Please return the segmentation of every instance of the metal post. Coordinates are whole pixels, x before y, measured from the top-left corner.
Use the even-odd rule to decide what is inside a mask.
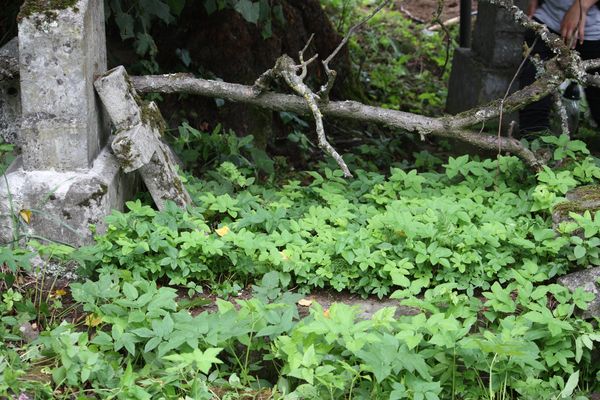
[[[471,38],[471,30],[472,0],[460,0],[460,22],[459,43],[460,47],[466,48],[470,48]]]

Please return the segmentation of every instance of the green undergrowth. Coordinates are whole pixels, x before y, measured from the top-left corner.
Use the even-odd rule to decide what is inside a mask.
[[[48,290],[43,284],[27,284],[31,254],[15,247],[0,248],[2,281],[0,287],[0,397],[48,399],[444,399],[585,399],[600,389],[598,319],[584,314],[594,295],[579,289],[572,292],[555,283],[555,278],[571,271],[598,265],[600,217],[597,213],[570,214],[571,218],[553,227],[551,213],[573,187],[595,184],[600,168],[581,143],[558,138],[542,140],[553,146],[552,158],[560,163],[534,174],[515,157],[479,160],[465,155],[443,161],[428,153],[419,153],[414,160],[381,172],[355,168],[369,162],[349,156],[356,178],[348,181],[322,163],[315,171],[262,179],[243,157],[222,162],[199,179],[187,176],[187,185],[196,205],[183,211],[171,204],[161,212],[139,201],[129,202],[127,213],[115,212],[107,218],[107,232],[97,236],[94,245],[74,250],[63,245],[31,243],[44,261],[78,263],[83,280],[59,288],[49,276],[40,280],[52,282]],[[396,308],[385,308],[366,320],[358,319],[358,310],[339,303],[325,309],[314,303],[305,317],[300,316],[296,303],[309,291],[323,289],[399,299],[403,305],[413,307],[414,315],[396,315]],[[208,291],[234,300],[218,300],[208,311],[194,307],[210,303],[203,296]],[[235,299],[239,291],[253,292],[249,297]]]
[[[358,79],[368,98],[382,107],[428,115],[439,115],[443,113],[447,94],[447,87],[454,48],[457,46],[458,26],[451,27],[447,34],[442,30],[427,30],[428,25],[433,24],[434,14],[431,20],[424,23],[417,23],[409,19],[400,9],[399,3],[383,9],[367,22],[364,27],[351,37],[349,45],[354,74]],[[340,34],[345,35],[351,27],[371,14],[378,2],[367,0],[324,0],[322,3]]]
[[[392,168],[387,175],[375,172],[355,171],[356,179],[344,180],[339,171],[308,172],[304,176],[277,184],[259,184],[230,162],[225,162],[202,180],[191,178],[188,183],[197,205],[184,212],[173,205],[161,213],[139,202],[129,202],[127,213],[114,213],[107,218],[108,233],[97,237],[95,246],[83,249],[87,271],[126,267],[143,278],[194,288],[199,284],[220,284],[223,289],[243,287],[269,271],[278,271],[283,281],[303,292],[323,287],[366,295],[401,297],[441,283],[452,283],[470,295],[489,288],[494,282],[509,283],[514,269],[532,282],[544,282],[575,268],[598,264],[598,220],[588,213],[574,222],[564,222],[556,233],[552,226],[550,210],[564,199],[565,193],[576,186],[592,183],[600,170],[591,158],[567,159],[569,168],[561,171],[545,168],[536,176],[515,157],[478,161],[463,156],[449,159],[440,172],[422,172]],[[588,226],[585,239],[572,233]]]

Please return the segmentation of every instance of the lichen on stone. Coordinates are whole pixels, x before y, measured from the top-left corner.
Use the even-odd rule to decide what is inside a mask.
[[[163,136],[166,129],[166,123],[158,108],[158,107],[151,105],[154,103],[144,101],[140,106],[141,108],[141,118],[143,123],[151,127],[158,129],[160,136]]]
[[[76,6],[78,0],[25,0],[21,8],[18,16],[18,20],[29,17],[35,14],[43,14],[46,18],[53,19],[57,17],[56,11],[71,8],[76,12],[80,11]]]

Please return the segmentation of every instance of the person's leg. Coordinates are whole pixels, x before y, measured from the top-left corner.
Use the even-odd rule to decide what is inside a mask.
[[[525,133],[536,132],[549,129],[549,118],[552,105],[552,98],[548,96],[523,108],[519,113],[519,127],[521,134]],[[535,41],[535,45],[531,53],[531,57],[537,54],[543,60],[549,60],[552,56],[552,51],[539,39],[536,41],[534,32],[528,31],[525,36],[525,40],[528,46],[532,46]],[[536,68],[529,58],[525,63],[519,77],[520,88],[523,88],[533,83],[536,79]]]
[[[600,88],[591,86],[585,88],[585,93],[592,117],[596,123],[600,125]],[[578,45],[576,49],[580,54],[582,59],[584,60],[600,58],[600,40],[598,41],[584,41],[582,45]],[[600,68],[589,72],[595,73],[596,72],[600,73]]]

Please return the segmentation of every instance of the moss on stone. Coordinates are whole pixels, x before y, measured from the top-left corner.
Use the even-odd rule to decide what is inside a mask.
[[[130,168],[133,164],[132,160],[131,159],[131,149],[132,143],[128,140],[121,140],[119,144],[121,150],[121,154],[117,154],[117,158],[118,158],[122,168],[126,169]]]
[[[78,206],[83,207],[88,207],[94,202],[98,204],[100,203],[102,197],[108,193],[108,186],[105,184],[100,184],[99,189],[92,193],[89,197],[82,201],[77,204]]]
[[[158,107],[152,105],[153,103],[144,102],[141,104],[141,118],[143,123],[149,126],[157,128],[161,137],[166,130],[166,123],[159,110]]]
[[[582,213],[589,209],[577,202],[571,201],[567,201],[558,204],[555,206],[553,211],[561,215],[568,216],[570,212],[578,213]]]
[[[570,212],[582,214],[586,211],[594,212],[600,210],[600,185],[589,185],[585,186],[579,187],[571,191],[567,194],[568,201],[563,202],[555,206],[553,212],[554,214],[563,218],[568,218]]]
[[[71,8],[76,12],[80,11],[76,6],[78,0],[26,0],[22,6],[18,16],[19,20],[26,18],[34,14],[43,14],[48,18],[55,19],[57,15],[56,11]]]
[[[587,185],[589,186],[584,186],[577,188],[571,192],[567,195],[574,201],[582,202],[580,201],[600,201],[600,185]]]

